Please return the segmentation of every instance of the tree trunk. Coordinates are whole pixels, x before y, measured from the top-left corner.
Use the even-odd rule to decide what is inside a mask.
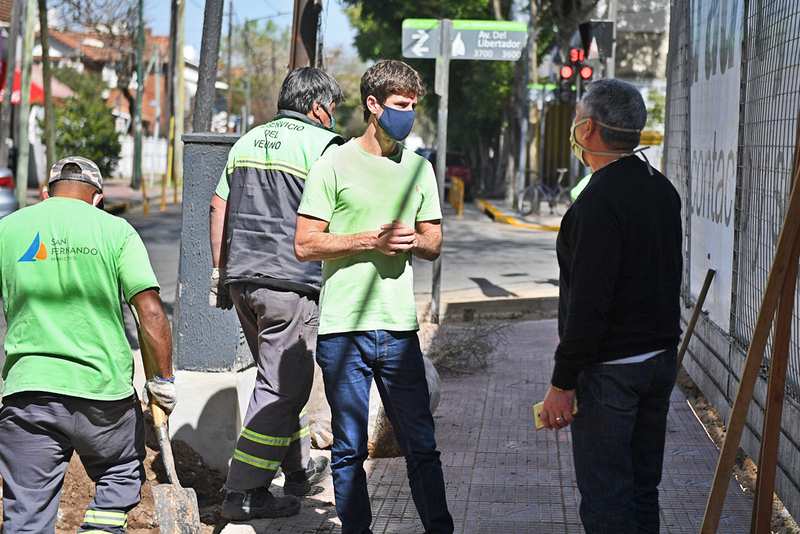
[[[494,15],[497,20],[501,20],[505,17],[503,17],[502,8],[502,1],[500,0],[493,0],[493,7]]]
[[[48,173],[55,160],[55,119],[53,106],[51,80],[51,72],[49,56],[48,22],[47,11],[47,0],[38,0],[38,5],[40,24],[40,39],[42,51],[43,78],[45,109],[44,124],[45,122],[44,132],[46,151],[46,168]],[[43,180],[43,184],[47,182]]]
[[[129,110],[129,114],[131,118],[130,122],[128,126],[127,133],[130,134],[133,132],[134,124],[134,120],[133,120],[136,115],[137,110],[136,107],[136,98],[131,92],[129,87],[120,88],[122,94],[128,103]]]

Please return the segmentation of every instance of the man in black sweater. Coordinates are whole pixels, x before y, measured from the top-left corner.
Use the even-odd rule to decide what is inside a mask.
[[[547,427],[557,429],[572,424],[573,456],[581,498],[580,515],[587,534],[659,533],[658,487],[661,477],[669,400],[676,376],[676,348],[680,334],[679,294],[682,274],[682,238],[680,197],[669,181],[646,161],[634,155],[648,114],[638,89],[617,79],[594,81],[577,107],[570,138],[574,155],[593,169],[593,178],[563,218],[557,241],[557,255],[560,268],[559,343],[555,356],[555,366],[541,417]],[[577,391],[578,412],[572,416]]]

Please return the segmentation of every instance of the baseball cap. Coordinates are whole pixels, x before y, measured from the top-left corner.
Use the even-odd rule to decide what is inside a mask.
[[[78,156],[69,156],[58,161],[51,167],[48,185],[61,180],[68,180],[81,181],[92,185],[100,192],[102,192],[103,186],[103,180],[101,172],[94,162],[86,158]],[[81,172],[62,172],[64,167],[68,164],[72,164],[76,165],[80,168]]]

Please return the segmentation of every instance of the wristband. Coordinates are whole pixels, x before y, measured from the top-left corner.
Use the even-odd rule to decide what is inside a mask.
[[[175,380],[175,379],[174,375],[168,378],[165,378],[158,375],[155,375],[152,380],[156,382],[165,383],[170,383],[174,384]]]

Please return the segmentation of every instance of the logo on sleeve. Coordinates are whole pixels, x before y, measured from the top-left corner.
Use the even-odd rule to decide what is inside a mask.
[[[28,249],[18,261],[19,262],[32,262],[41,261],[47,259],[48,255],[45,245],[41,241],[39,232],[37,233]]]

